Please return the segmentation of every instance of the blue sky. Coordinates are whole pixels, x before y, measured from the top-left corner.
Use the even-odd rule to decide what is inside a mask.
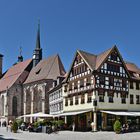
[[[23,55],[24,59],[31,58],[35,47],[38,19],[40,19],[41,29],[41,46],[43,49],[43,56],[44,58],[54,54],[59,53],[60,56],[65,66],[66,70],[68,70],[73,59],[76,50],[79,49],[83,50],[97,54],[102,52],[107,49],[112,47],[113,45],[117,45],[124,59],[134,62],[140,67],[140,1],[138,0],[71,0],[0,0],[0,53],[4,54],[4,58],[3,71],[4,71],[17,61],[17,57],[19,54],[19,47],[22,46],[23,50]]]

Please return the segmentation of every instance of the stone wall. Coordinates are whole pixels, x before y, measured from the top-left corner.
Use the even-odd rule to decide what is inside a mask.
[[[24,114],[36,113],[38,112],[49,113],[49,95],[47,95],[48,90],[52,87],[53,80],[45,80],[47,81],[32,83],[33,84],[28,84],[24,85],[24,107],[23,111],[24,109]]]

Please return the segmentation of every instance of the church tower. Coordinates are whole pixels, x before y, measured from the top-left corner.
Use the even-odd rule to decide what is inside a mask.
[[[4,55],[0,54],[0,79],[2,75],[2,66],[3,56]]]
[[[36,47],[33,53],[33,67],[35,67],[40,61],[41,59],[42,61],[42,49],[40,45],[40,23],[38,23],[38,27],[37,36],[36,43]]]

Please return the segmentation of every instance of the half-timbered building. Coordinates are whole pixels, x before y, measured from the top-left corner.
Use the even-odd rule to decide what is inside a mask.
[[[131,70],[128,67],[127,63],[125,63],[121,55],[116,46],[114,47],[98,55],[96,55],[79,50],[77,51],[72,64],[64,85],[64,91],[63,95],[64,99],[63,105],[65,114],[69,114],[67,117],[67,123],[70,124],[75,120],[76,128],[77,130],[90,129],[91,125],[91,122],[94,122],[94,132],[98,129],[112,129],[113,124],[116,118],[117,114],[116,112],[121,111],[126,115],[126,112],[131,111],[140,111],[140,109],[134,105],[133,107],[130,101],[132,96],[136,96],[137,103],[139,99],[138,95],[133,95],[135,92],[131,90],[129,92],[129,81],[139,81],[138,78],[132,78]],[[121,116],[121,121],[125,122],[127,118]],[[140,76],[136,72],[139,72],[135,70],[135,76]],[[137,82],[136,83],[137,89],[138,87]],[[131,96],[131,91],[133,93]],[[77,114],[74,112],[78,112]]]

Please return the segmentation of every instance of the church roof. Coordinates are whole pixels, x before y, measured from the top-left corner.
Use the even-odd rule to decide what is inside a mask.
[[[30,73],[28,77],[24,83],[25,84],[35,82],[41,80],[53,79],[56,80],[58,76],[64,76],[66,72],[65,71],[64,67],[60,59],[59,55],[53,55],[55,56],[51,56],[46,59],[41,60],[35,67],[34,66]]]
[[[3,91],[7,90],[6,89],[11,87],[14,83],[18,81],[19,83],[23,83],[27,74],[26,68],[29,66],[30,63],[31,65],[32,59],[30,59],[25,61],[15,64],[17,65],[13,65],[11,68],[10,67],[2,78],[1,77],[0,84],[0,92]]]

